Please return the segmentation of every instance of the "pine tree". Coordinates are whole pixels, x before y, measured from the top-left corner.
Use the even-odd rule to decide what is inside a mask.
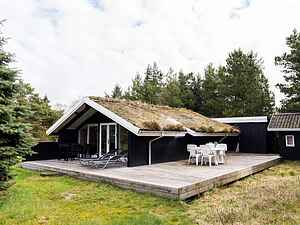
[[[52,107],[49,100],[46,96],[42,97],[32,88],[30,84],[26,83],[19,79],[18,84],[19,82],[19,89],[15,96],[18,104],[20,106],[27,109],[27,111],[32,113],[28,113],[20,118],[24,123],[30,123],[32,127],[32,132],[33,137],[40,141],[43,140],[55,139],[55,137],[51,137],[46,135],[46,131],[62,114],[62,110],[57,110]]]
[[[174,70],[170,69],[166,76],[166,83],[164,87],[162,88],[161,97],[161,103],[164,105],[168,105],[172,107],[183,107],[183,102],[181,96],[181,91],[180,86],[178,80],[177,74],[173,73],[173,71]]]
[[[207,116],[214,117],[222,117],[223,115],[225,104],[225,97],[223,93],[224,87],[223,79],[224,75],[224,67],[219,66],[219,69],[214,68],[213,64],[209,64],[205,69],[204,78],[202,85],[203,101],[203,108],[202,113]]]
[[[133,80],[132,78],[132,82],[131,86],[128,87],[127,91],[125,91],[124,96],[125,99],[132,100],[139,100],[143,101],[144,99],[143,81],[143,80],[140,74],[138,72]]]
[[[194,77],[194,73],[192,73],[184,74],[181,70],[178,75],[178,80],[180,92],[181,100],[183,104],[181,106],[192,110],[195,104],[195,100],[193,91]]]
[[[204,104],[204,100],[203,95],[204,95],[203,88],[203,79],[202,79],[200,74],[198,73],[199,74],[195,74],[193,79],[192,86],[192,90],[194,101],[193,100],[193,105],[191,108],[192,110],[196,112],[203,113]]]
[[[123,92],[121,86],[118,84],[116,84],[112,92],[111,96],[112,98],[116,98],[121,99],[123,96]]]
[[[155,62],[154,62],[152,67],[149,63],[146,69],[143,78],[138,72],[132,81],[132,83],[130,87],[125,91],[124,96],[125,99],[134,100],[139,100],[147,103],[156,104],[160,104],[161,102],[161,94],[164,83],[163,84],[164,75]]]
[[[261,58],[251,51],[245,54],[240,48],[231,52],[226,60],[224,82],[224,86],[223,95],[225,96],[224,115],[229,116],[248,116],[269,115],[272,113],[274,106],[274,95],[269,89],[268,81],[263,72],[263,63]]]
[[[286,97],[281,101],[282,104],[281,111],[288,112],[300,112],[300,33],[297,32],[297,30],[293,30],[293,33],[286,39],[286,43],[289,48],[289,51],[280,56],[275,57],[275,64],[282,67],[282,71],[284,74],[284,78],[285,82],[277,84],[277,86],[280,90]]]
[[[18,104],[16,97],[18,93],[21,89],[20,84],[18,81],[18,70],[12,69],[9,65],[13,60],[13,55],[5,51],[4,47],[6,40],[0,32],[0,189],[5,187],[6,182],[11,178],[9,171],[12,166],[20,162],[26,155],[31,153],[31,147],[33,140],[32,136],[30,133],[31,129],[30,125],[22,121],[22,117],[27,116],[31,113],[28,108]]]
[[[158,68],[157,64],[154,62],[152,67],[149,63],[145,72],[145,76],[143,84],[143,98],[142,100],[148,103],[155,104],[159,104],[160,102],[160,96],[163,84],[163,75],[162,71]]]

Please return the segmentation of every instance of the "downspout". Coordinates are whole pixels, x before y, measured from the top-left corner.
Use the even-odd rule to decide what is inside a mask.
[[[223,143],[221,142],[227,138],[227,137],[226,133],[225,136],[221,138],[218,142],[219,143]]]
[[[151,165],[152,163],[151,154],[152,156],[152,143],[157,140],[161,139],[163,137],[163,133],[162,131],[160,136],[153,139],[149,141],[149,147],[148,152],[149,156],[148,154],[148,160],[149,158],[148,164]]]

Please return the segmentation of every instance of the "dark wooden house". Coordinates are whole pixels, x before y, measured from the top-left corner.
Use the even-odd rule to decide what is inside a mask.
[[[277,113],[272,116],[270,122],[268,126],[268,131],[272,133],[272,145],[284,158],[291,159],[300,159],[300,113]]]
[[[186,145],[190,143],[201,144],[211,141],[218,141],[222,139],[226,136],[226,141],[230,141],[230,145],[229,150],[235,150],[233,142],[238,140],[239,130],[233,126],[210,119],[198,113],[182,108],[176,108],[147,104],[137,101],[132,101],[95,97],[86,97],[78,102],[72,107],[54,124],[47,131],[47,135],[57,135],[60,149],[67,149],[76,153],[78,149],[84,148],[88,150],[89,155],[100,155],[112,151],[124,151],[128,152],[128,166],[133,166],[172,161],[187,158],[188,154],[186,150]]]

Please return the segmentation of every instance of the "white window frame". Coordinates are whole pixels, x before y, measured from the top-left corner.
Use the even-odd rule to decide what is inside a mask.
[[[98,127],[98,124],[94,123],[95,124],[87,124],[87,144],[89,144],[89,140],[90,128],[93,127]]]
[[[81,128],[79,129],[78,130],[78,142],[77,140],[78,144],[80,144],[80,139],[81,137],[80,132]]]
[[[89,126],[85,125],[83,126],[79,129],[78,130],[78,144],[80,144],[81,134],[80,135],[81,131],[80,133],[81,129],[86,128],[87,128],[87,134],[88,132],[88,127]],[[86,136],[86,138],[87,138],[87,137]]]
[[[90,128],[93,127],[98,127],[98,124],[94,123],[92,124],[87,124],[83,126],[79,129],[78,130],[78,144],[80,144],[80,139],[81,137],[80,132],[82,128],[87,128],[86,143],[89,144],[89,140]]]
[[[294,135],[285,135],[286,148],[287,147],[295,147],[295,142]],[[288,144],[288,138],[291,137],[292,137],[292,144]]]
[[[107,138],[106,143],[109,143],[109,126],[115,126],[115,148],[117,151],[118,147],[118,139],[117,135],[118,135],[117,123],[100,123],[99,126],[99,131],[100,129],[99,136],[99,153],[101,157],[102,153],[101,155],[102,143],[102,139],[101,141],[102,135],[102,126],[106,126],[106,131],[107,133],[106,140]],[[109,145],[107,145],[106,148],[106,153],[108,153],[109,149]]]

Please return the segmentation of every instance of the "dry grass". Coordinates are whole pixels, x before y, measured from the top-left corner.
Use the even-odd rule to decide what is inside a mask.
[[[137,101],[132,101],[116,99],[95,97],[89,97],[94,101],[120,116],[133,124],[138,127],[145,130],[160,130],[181,131],[187,128],[200,132],[223,133],[230,133],[239,132],[239,130],[229,125],[218,122],[208,118],[200,114],[184,108],[174,108],[167,106],[163,106],[148,104]]]
[[[269,169],[263,172],[234,183],[226,187],[218,188],[206,193],[200,198],[192,202],[188,211],[189,215],[196,224],[203,224],[207,225],[212,224],[216,225],[233,224],[249,225],[272,224],[287,224],[300,225],[300,162],[286,162],[275,167]]]
[[[155,121],[145,121],[144,123],[143,121],[143,126],[147,128],[149,130],[161,130],[161,128],[159,124]]]

